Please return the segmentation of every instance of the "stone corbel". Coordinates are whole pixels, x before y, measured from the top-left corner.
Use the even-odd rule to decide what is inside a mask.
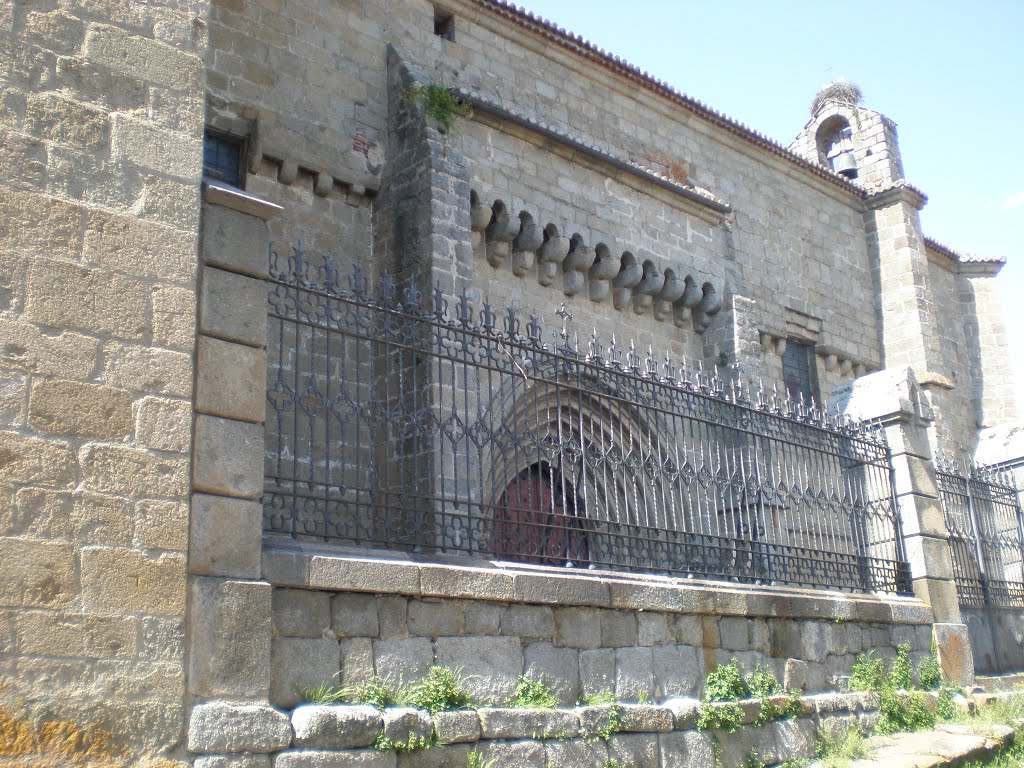
[[[615,308],[621,310],[629,303],[632,293],[632,289],[639,283],[643,276],[643,266],[638,264],[633,254],[627,251],[623,253],[620,262],[620,270],[614,278],[612,283],[613,293],[613,304]]]
[[[569,238],[559,235],[556,228],[549,224],[544,233],[545,239],[538,252],[539,269],[538,274],[538,283],[543,286],[550,286],[558,273],[560,266],[567,256],[570,246]]]
[[[513,241],[519,232],[521,221],[517,218],[512,216],[501,201],[496,201],[492,209],[492,218],[485,231],[485,249],[487,262],[493,267],[497,268],[501,266],[511,253]]]
[[[654,262],[649,259],[643,262],[643,277],[633,290],[633,307],[636,314],[643,315],[653,305],[653,297],[661,291],[664,285],[664,275]]]
[[[594,264],[590,268],[588,273],[590,284],[590,299],[595,302],[601,302],[608,298],[611,293],[611,280],[618,274],[620,266],[620,260],[614,257],[608,247],[603,243],[599,243],[595,249],[596,256]]]
[[[314,193],[320,197],[328,197],[334,188],[334,177],[325,172],[317,172],[314,178]]]
[[[513,241],[512,246],[512,269],[514,274],[519,277],[524,276],[534,265],[536,258],[536,251],[542,244],[544,240],[544,232],[535,222],[529,213],[523,211],[519,213],[520,223],[520,230]]]
[[[575,295],[583,289],[585,283],[586,275],[596,258],[596,253],[594,249],[585,245],[579,235],[574,235],[571,239],[571,249],[563,262],[564,284],[563,290],[566,295],[571,296]]]
[[[692,311],[703,298],[703,291],[692,276],[688,275],[684,279],[684,289],[682,294],[678,300],[674,303],[674,322],[677,327],[685,327],[691,316]]]
[[[471,204],[471,214],[472,246],[474,251],[477,251],[482,244],[485,231],[490,223],[493,213],[491,209],[476,199],[474,194],[474,198]]]
[[[654,318],[661,321],[673,314],[673,305],[685,292],[686,286],[685,279],[678,277],[673,269],[669,268],[664,271],[664,283],[662,289],[654,298]]]
[[[721,296],[710,282],[705,282],[702,287],[702,300],[692,309],[692,317],[694,329],[697,333],[703,333],[710,324],[711,320],[721,309],[723,304]]]

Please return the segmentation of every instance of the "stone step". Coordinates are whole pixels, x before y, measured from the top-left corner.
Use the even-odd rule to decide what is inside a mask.
[[[1024,684],[1024,672],[1017,672],[998,675],[986,676],[976,676],[976,687],[982,689],[986,692],[1007,691],[1020,686]]]
[[[913,733],[903,733],[886,736],[874,736],[866,740],[867,756],[850,762],[850,768],[938,768],[961,765],[970,760],[985,759],[1013,742],[1014,733],[1011,728],[1001,725],[975,725],[943,724],[933,730]],[[823,763],[815,763],[809,768],[822,768]]]

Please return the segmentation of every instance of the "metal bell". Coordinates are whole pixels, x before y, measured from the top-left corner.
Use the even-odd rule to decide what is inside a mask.
[[[855,156],[852,150],[846,150],[835,156],[832,160],[833,171],[850,179],[858,178],[858,171]]]

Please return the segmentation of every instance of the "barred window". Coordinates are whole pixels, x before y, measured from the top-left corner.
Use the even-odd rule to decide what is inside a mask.
[[[816,373],[814,367],[814,351],[812,345],[789,339],[782,357],[783,367],[783,378],[788,396],[794,400],[798,400],[802,395],[804,402],[809,403],[812,399],[818,401]]]
[[[240,188],[243,186],[242,163],[242,152],[244,144],[243,139],[207,129],[204,138],[203,173],[207,177],[219,180]]]

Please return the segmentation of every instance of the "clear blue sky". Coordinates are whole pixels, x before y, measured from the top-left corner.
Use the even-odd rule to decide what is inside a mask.
[[[788,146],[809,117],[809,104],[821,85],[842,76],[863,88],[864,104],[885,114],[897,123],[906,179],[929,196],[921,217],[925,234],[961,253],[1005,257],[1008,261],[1000,277],[1018,377],[1018,403],[1024,417],[1024,0],[979,0],[953,3],[948,0],[874,0],[828,3],[785,0],[517,0],[528,9],[622,57],[692,97]]]

